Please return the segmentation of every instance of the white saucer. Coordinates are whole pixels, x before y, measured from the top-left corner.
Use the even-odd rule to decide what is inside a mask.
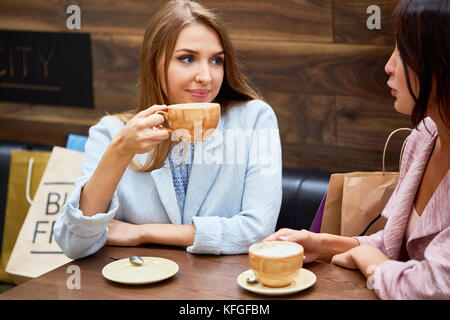
[[[315,283],[317,278],[314,273],[306,269],[302,268],[299,272],[297,276],[294,280],[290,285],[284,287],[276,288],[268,287],[259,282],[255,284],[251,284],[246,281],[247,278],[253,276],[254,274],[252,270],[248,270],[240,274],[237,279],[237,283],[243,288],[247,290],[258,294],[275,296],[280,295],[285,295],[295,293],[306,289],[310,287]]]
[[[126,284],[131,284],[135,285],[140,284],[148,284],[164,280],[174,275],[178,272],[179,268],[178,264],[170,260],[157,257],[142,257],[144,261],[143,265],[138,266],[131,264],[128,258],[115,261],[108,264],[102,269],[102,275],[107,279],[116,282]]]

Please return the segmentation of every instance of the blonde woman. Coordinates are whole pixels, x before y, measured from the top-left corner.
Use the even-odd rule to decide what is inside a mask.
[[[213,13],[193,1],[170,1],[154,14],[146,29],[141,50],[139,73],[139,101],[136,109],[113,116],[107,116],[90,129],[80,176],[74,190],[54,228],[56,240],[67,256],[76,259],[92,254],[105,245],[132,246],[149,243],[187,247],[187,252],[211,254],[236,254],[246,252],[250,244],[263,239],[274,231],[281,203],[281,149],[276,116],[270,106],[264,102],[240,71],[229,37]],[[155,112],[168,110],[166,105],[191,102],[216,102],[221,104],[221,117],[217,128],[206,142],[185,144],[173,142],[168,131],[159,128],[164,121],[163,116]],[[240,158],[227,157],[236,148]]]

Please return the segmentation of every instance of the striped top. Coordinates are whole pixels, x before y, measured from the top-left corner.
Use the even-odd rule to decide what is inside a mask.
[[[194,144],[190,143],[184,144],[185,143],[180,143],[174,146],[169,154],[169,162],[172,169],[172,177],[175,190],[177,196],[178,204],[180,209],[181,219],[183,216],[185,199],[192,163],[194,152]],[[185,144],[186,146],[186,154],[183,162],[183,154]]]
[[[412,208],[407,225],[406,230],[405,236],[405,240],[408,240],[413,232],[420,219],[420,217],[417,212],[413,204]]]

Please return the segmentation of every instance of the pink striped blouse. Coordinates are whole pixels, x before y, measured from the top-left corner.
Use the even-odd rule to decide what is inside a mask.
[[[408,240],[413,232],[416,226],[420,219],[420,217],[417,212],[414,206],[415,205],[413,205],[410,213],[406,229],[405,238],[405,240]]]
[[[410,236],[405,239],[407,227],[416,194],[437,136],[437,129],[431,118],[425,118],[425,127],[422,122],[412,133],[406,145],[402,161],[399,180],[395,190],[382,213],[388,220],[384,229],[370,236],[356,237],[360,244],[368,244],[378,248],[390,259],[379,266],[374,275],[373,286],[376,293],[381,299],[450,299],[450,170],[445,175],[426,206],[416,225],[411,232]]]

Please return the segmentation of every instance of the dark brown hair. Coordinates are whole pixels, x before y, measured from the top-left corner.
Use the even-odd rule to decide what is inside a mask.
[[[401,0],[394,12],[395,29],[397,45],[403,63],[408,89],[416,104],[412,113],[411,121],[414,127],[427,116],[427,109],[433,86],[435,82],[435,98],[442,121],[450,128],[450,12],[450,0]],[[417,97],[412,90],[410,75],[407,66],[416,74],[421,88]]]

